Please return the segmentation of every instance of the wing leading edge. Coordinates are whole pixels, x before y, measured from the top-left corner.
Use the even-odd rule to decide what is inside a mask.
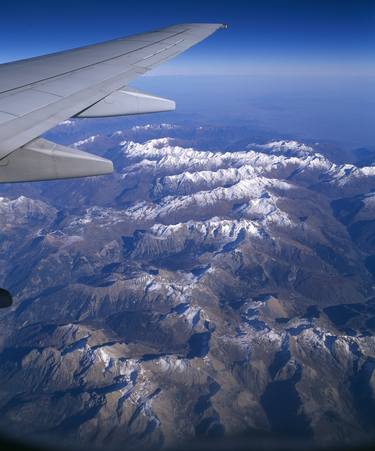
[[[60,146],[38,137],[59,123],[71,117],[88,117],[109,116],[174,110],[175,106],[173,101],[143,93],[126,86],[130,81],[179,54],[206,38],[224,25],[221,24],[184,24],[68,51],[0,65],[0,182],[40,180],[56,178],[66,178],[104,174],[111,172],[113,166],[110,161]]]

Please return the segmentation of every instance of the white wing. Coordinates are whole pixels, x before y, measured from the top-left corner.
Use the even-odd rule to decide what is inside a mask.
[[[38,137],[59,123],[71,117],[92,117],[121,115],[173,110],[175,106],[173,101],[146,94],[127,87],[128,82],[181,53],[224,26],[220,24],[183,24],[81,48],[34,58],[0,65],[0,181],[4,182],[42,180],[104,174],[112,172],[113,168],[111,161],[83,152],[79,152]]]

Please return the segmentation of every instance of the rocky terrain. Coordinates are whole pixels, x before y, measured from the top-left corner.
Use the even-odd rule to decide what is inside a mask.
[[[188,133],[182,126],[149,124],[108,134],[97,134],[75,143],[78,147],[110,156],[117,169],[113,176],[74,181],[2,186],[0,202],[0,285],[15,294],[14,307],[0,312],[0,408],[2,429],[23,439],[54,440],[60,443],[135,448],[151,446],[166,447],[194,439],[247,434],[250,445],[255,436],[301,438],[316,445],[349,444],[374,439],[375,393],[375,165],[336,161],[323,144],[281,140],[227,144],[228,131],[220,131],[224,150],[206,141],[199,147],[200,129]],[[74,128],[74,122],[66,122],[61,129]]]

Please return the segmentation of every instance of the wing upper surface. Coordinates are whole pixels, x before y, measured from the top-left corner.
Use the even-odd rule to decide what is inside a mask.
[[[223,25],[219,24],[184,24],[167,28],[68,51],[0,65],[0,159],[39,136],[62,121],[78,114],[106,97],[113,92],[122,88],[131,80],[181,53],[210,35]]]

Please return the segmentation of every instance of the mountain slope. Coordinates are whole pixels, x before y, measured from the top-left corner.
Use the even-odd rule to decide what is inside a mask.
[[[276,141],[246,146],[243,151],[207,151],[189,147],[188,143],[165,137],[143,142],[128,141],[125,131],[109,136],[97,135],[77,145],[93,151],[111,142],[111,154],[117,169],[113,176],[70,182],[33,185],[30,197],[18,196],[19,187],[7,188],[0,202],[1,239],[0,256],[2,285],[12,290],[17,300],[12,310],[1,312],[0,405],[3,429],[18,436],[45,439],[58,436],[61,442],[114,446],[166,446],[198,437],[249,433],[280,434],[312,440],[315,444],[346,443],[373,438],[375,345],[374,232],[375,211],[371,193],[375,184],[375,167],[333,163],[311,145],[290,141]],[[163,126],[164,134],[172,128]]]

